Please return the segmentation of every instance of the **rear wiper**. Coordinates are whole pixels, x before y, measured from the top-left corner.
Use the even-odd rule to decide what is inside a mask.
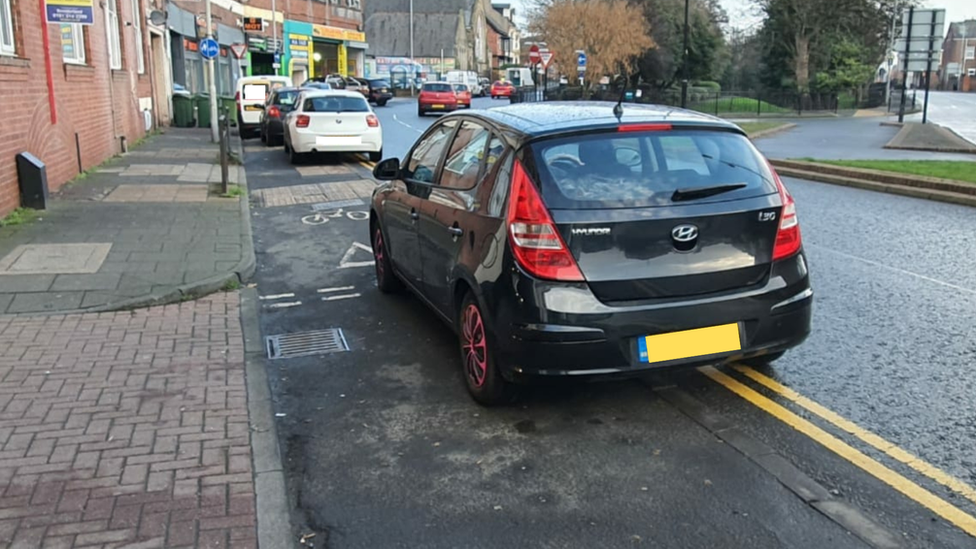
[[[744,183],[737,183],[735,184],[729,184],[705,187],[699,187],[678,189],[672,194],[671,201],[676,202],[705,198],[728,192],[747,187],[748,185]]]

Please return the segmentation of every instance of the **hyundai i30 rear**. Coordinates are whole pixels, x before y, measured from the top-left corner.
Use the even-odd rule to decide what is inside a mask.
[[[482,403],[504,400],[508,382],[557,376],[627,376],[664,368],[746,361],[772,361],[807,337],[810,327],[812,294],[794,200],[779,177],[737,127],[717,119],[683,111],[630,107],[622,123],[610,114],[610,106],[568,105],[517,105],[441,120],[420,140],[404,170],[377,168],[378,177],[405,181],[402,193],[394,182],[378,188],[374,196],[374,246],[381,289],[391,290],[395,273],[454,325],[459,335],[467,388]],[[504,153],[474,151],[472,163],[485,157],[485,178],[472,190],[454,191],[449,188],[457,175],[446,170],[461,149],[450,143],[448,126],[469,117],[508,137]],[[446,166],[419,178],[418,165]],[[419,248],[420,264],[407,243]],[[466,125],[456,131],[459,140]]]

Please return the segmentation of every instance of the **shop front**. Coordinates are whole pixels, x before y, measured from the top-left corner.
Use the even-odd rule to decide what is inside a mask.
[[[287,38],[283,70],[297,84],[308,79],[323,78],[331,74],[340,74],[344,76],[363,76],[364,56],[368,45],[365,41],[365,34],[357,31],[322,25],[286,20],[284,24],[284,31]]]

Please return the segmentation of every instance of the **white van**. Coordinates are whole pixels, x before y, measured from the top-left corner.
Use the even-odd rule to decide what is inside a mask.
[[[482,96],[485,94],[481,83],[477,73],[473,71],[452,70],[447,72],[445,76],[445,81],[452,84],[461,84],[466,85],[473,95]]]
[[[292,82],[289,77],[268,75],[266,76],[251,76],[239,78],[237,82],[235,98],[238,112],[238,127],[241,138],[256,137],[260,134],[260,122],[265,103],[273,90],[282,87],[292,87]]]
[[[510,68],[506,69],[506,80],[512,82],[515,87],[530,87],[534,85],[531,69],[524,67],[520,67],[516,68]]]

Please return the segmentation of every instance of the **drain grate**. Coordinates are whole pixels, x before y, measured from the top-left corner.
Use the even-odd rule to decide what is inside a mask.
[[[363,201],[358,199],[350,199],[348,200],[343,200],[312,204],[312,210],[318,212],[343,208],[363,205]]]
[[[337,352],[350,351],[341,329],[335,328],[332,329],[266,336],[266,346],[269,359],[283,359]]]

